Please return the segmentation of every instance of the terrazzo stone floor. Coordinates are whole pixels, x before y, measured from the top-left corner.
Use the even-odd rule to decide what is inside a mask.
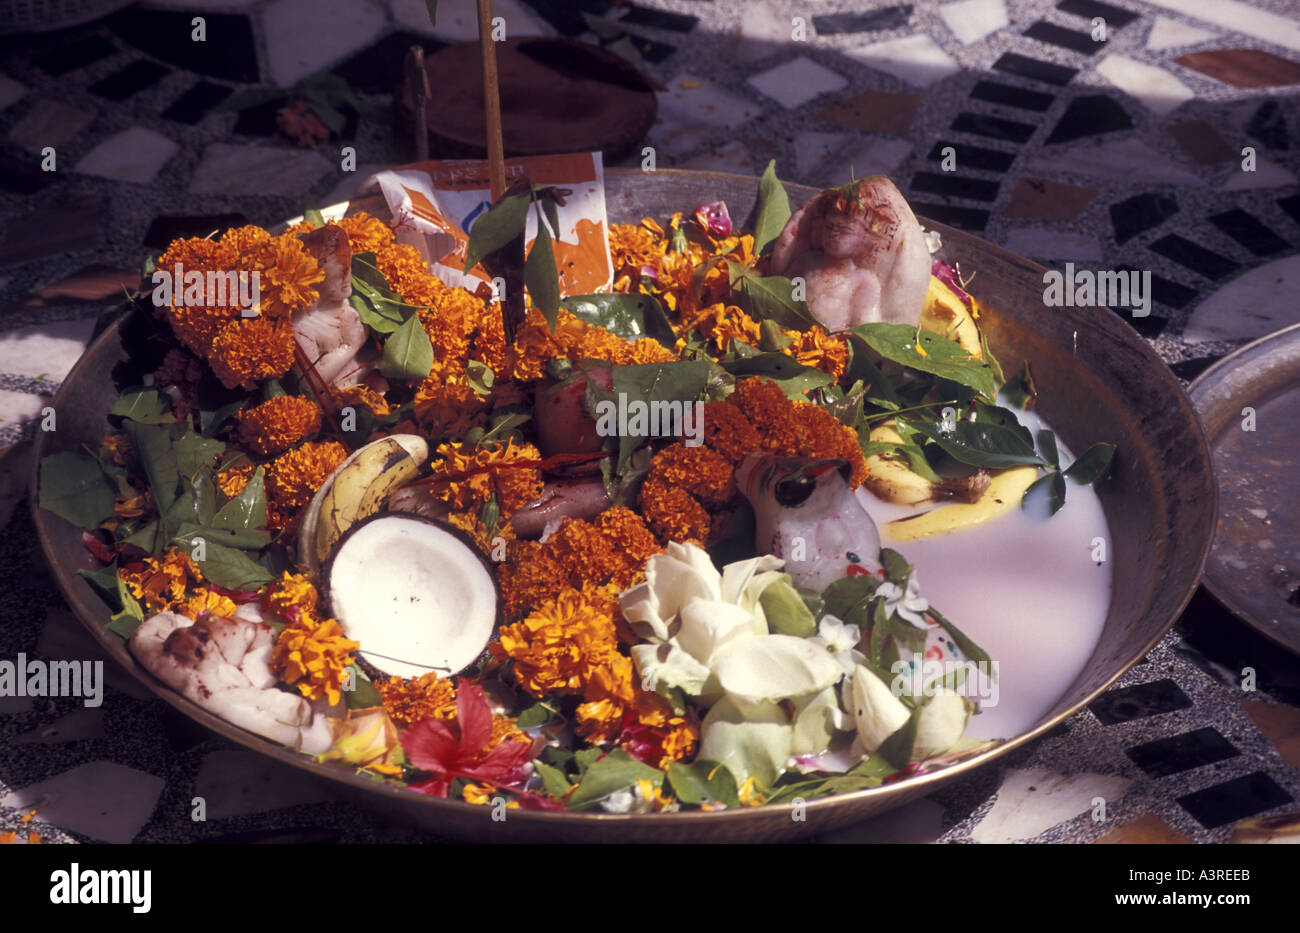
[[[1245,341],[1299,320],[1300,230],[1300,19],[1291,0],[957,0],[951,3],[757,0],[496,0],[511,35],[572,35],[627,56],[660,84],[660,119],[648,136],[659,166],[756,173],[773,157],[784,180],[821,185],[886,171],[921,214],[974,232],[1056,268],[1150,270],[1155,298],[1149,317],[1124,316],[1184,382]],[[471,2],[445,0],[435,29],[418,0],[152,0],[93,23],[44,36],[0,37],[0,444],[21,440],[87,343],[97,318],[169,240],[247,222],[269,225],[300,212],[307,198],[324,205],[347,197],[368,171],[411,159],[410,144],[392,131],[391,90],[400,76],[401,52],[415,40],[430,50],[475,37]],[[885,817],[826,835],[826,841],[1227,842],[1241,819],[1295,810],[1300,787],[1300,666],[1198,593],[1176,628],[1104,696],[1046,736],[949,788]],[[198,728],[119,671],[96,709],[74,700],[0,699],[0,829],[49,841],[437,841],[384,819]],[[0,563],[8,595],[0,604],[0,656],[94,657],[94,646],[64,606],[35,546],[24,494],[28,444],[15,444],[0,460]],[[275,127],[281,100],[253,99],[248,90],[319,88],[327,75],[340,76],[356,95],[336,99],[337,131],[317,147],[296,148]],[[357,171],[341,171],[341,147],[354,147]],[[192,820],[193,797],[206,799],[208,820]],[[1254,691],[1241,687],[1245,667],[1258,672]],[[194,41],[194,16],[204,16],[205,41]]]

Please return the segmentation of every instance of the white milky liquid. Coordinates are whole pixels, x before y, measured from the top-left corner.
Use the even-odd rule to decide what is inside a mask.
[[[1031,729],[1066,691],[1097,645],[1108,610],[1112,581],[1110,560],[1099,565],[1092,560],[1094,537],[1110,540],[1102,507],[1092,488],[1068,481],[1065,506],[1051,518],[1040,518],[1017,508],[978,527],[917,541],[890,541],[885,523],[928,509],[884,503],[862,488],[857,494],[881,531],[882,545],[899,551],[915,566],[921,595],[997,662],[998,686],[997,702],[972,718],[965,734],[977,738],[1011,738]],[[1022,424],[1035,434],[1044,424],[1031,413],[1016,412]],[[1061,465],[1069,465],[1073,457],[1061,446]]]

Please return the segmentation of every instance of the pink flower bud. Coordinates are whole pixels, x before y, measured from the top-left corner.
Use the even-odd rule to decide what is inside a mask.
[[[725,202],[720,201],[697,207],[694,212],[694,219],[708,234],[714,237],[726,237],[731,235],[733,227],[731,219]]]

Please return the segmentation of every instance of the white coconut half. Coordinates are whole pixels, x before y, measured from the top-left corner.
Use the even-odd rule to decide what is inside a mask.
[[[382,513],[354,525],[337,544],[325,568],[326,593],[333,614],[350,638],[360,642],[359,654],[381,672],[400,677],[417,677],[432,670],[445,677],[459,672],[479,658],[497,624],[499,601],[493,574],[477,550],[455,529],[415,515]]]

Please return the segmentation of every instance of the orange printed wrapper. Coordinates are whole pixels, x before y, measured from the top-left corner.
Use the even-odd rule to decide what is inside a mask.
[[[492,206],[487,162],[480,160],[427,161],[378,173],[366,182],[362,191],[381,191],[393,216],[397,240],[419,249],[433,273],[449,285],[472,289],[490,278],[480,265],[467,273],[463,272],[469,233],[474,221]],[[566,192],[564,205],[558,208],[558,229],[552,232],[561,293],[566,296],[608,291],[612,281],[601,152],[517,158],[505,163],[507,187],[523,175],[535,184],[551,185]],[[525,236],[528,250],[537,234],[536,210],[529,211]]]

